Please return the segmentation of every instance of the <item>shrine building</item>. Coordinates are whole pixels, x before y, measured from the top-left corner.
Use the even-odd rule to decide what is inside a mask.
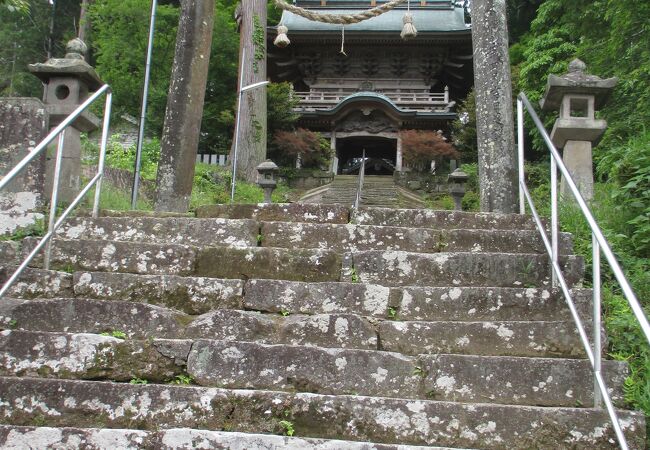
[[[388,174],[406,169],[403,165],[399,131],[409,129],[441,130],[448,133],[450,124],[456,117],[454,107],[457,101],[465,98],[473,83],[471,29],[465,22],[463,9],[450,0],[411,0],[410,5],[405,4],[371,19],[345,26],[312,21],[287,11],[283,12],[280,24],[287,27],[290,45],[280,48],[269,44],[268,59],[269,77],[274,82],[291,81],[300,100],[297,110],[300,114],[298,126],[319,132],[330,140],[333,153],[332,171],[336,174],[353,173],[364,148],[367,156],[382,162],[379,174]],[[387,2],[379,0],[354,1],[350,0],[294,0],[295,5],[318,13],[354,14]],[[408,7],[418,36],[405,40],[400,37]],[[275,38],[276,32],[269,32],[270,39]]]

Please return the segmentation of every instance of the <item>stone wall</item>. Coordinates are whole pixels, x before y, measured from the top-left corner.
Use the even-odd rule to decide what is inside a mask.
[[[0,176],[4,176],[8,172],[22,159],[47,135],[48,123],[48,116],[43,103],[35,98],[5,98],[0,100]],[[45,162],[45,151],[41,156],[31,163],[16,180],[9,185],[9,190],[13,192],[30,191],[42,193]]]
[[[4,176],[36,146],[47,135],[49,122],[48,115],[42,102],[34,98],[5,98],[0,100],[0,177]],[[31,226],[44,217],[39,211],[43,203],[43,192],[46,155],[44,151],[41,156],[32,161],[22,173],[0,193],[0,235],[10,234],[15,232],[18,228]]]
[[[402,172],[396,171],[394,174],[394,179],[396,184],[405,188],[422,193],[448,193],[447,175],[435,175],[419,172]]]
[[[291,188],[306,189],[306,190],[316,188],[332,182],[334,176],[331,172],[311,169],[302,169],[294,176],[288,177],[288,183]]]

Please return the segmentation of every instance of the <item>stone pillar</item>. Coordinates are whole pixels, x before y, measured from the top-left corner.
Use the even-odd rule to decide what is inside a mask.
[[[508,36],[505,0],[472,0],[472,35],[473,39],[478,149],[478,164],[481,211],[512,213],[518,211],[517,194],[517,160],[514,137],[510,67],[508,48]]]
[[[45,105],[39,100],[34,98],[1,98],[0,103],[0,179],[14,167],[48,134],[48,116]],[[44,185],[45,163],[45,154],[44,152],[31,163],[0,194],[0,235],[11,234],[19,228],[34,225],[37,220],[43,217],[41,213]]]
[[[95,91],[103,85],[95,70],[83,59],[88,47],[79,39],[74,39],[67,43],[65,58],[51,58],[46,63],[29,65],[29,70],[46,84],[44,95],[44,100],[49,116],[50,127],[54,127],[62,122],[68,116]],[[91,132],[99,127],[99,119],[87,109],[64,133],[65,138],[64,143],[58,198],[61,202],[69,203],[77,196],[80,190],[81,162],[81,145],[80,136],[81,132]],[[47,169],[45,181],[45,194],[48,198],[51,194],[53,183],[53,176],[57,147],[57,141],[48,148],[47,163]]]
[[[563,161],[566,166],[584,199],[589,200],[593,198],[593,177],[592,148],[600,140],[606,129],[607,125],[606,121],[595,118],[595,111],[606,102],[617,82],[616,78],[604,80],[596,76],[585,74],[586,66],[582,61],[576,59],[569,64],[569,72],[561,76],[550,75],[547,84],[545,95],[541,102],[542,110],[549,111],[559,109],[559,116],[554,125],[551,136],[554,145],[559,149],[563,149]],[[560,194],[567,199],[573,198],[565,179],[561,179]]]
[[[161,143],[161,153],[157,175],[155,211],[187,212],[189,206],[199,140],[211,48],[214,14],[214,0],[183,0],[181,4],[181,10],[176,41],[176,46]]]

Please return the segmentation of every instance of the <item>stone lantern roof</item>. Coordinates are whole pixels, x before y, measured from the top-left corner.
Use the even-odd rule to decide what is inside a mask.
[[[50,58],[45,63],[29,64],[29,70],[42,81],[47,84],[52,77],[75,77],[85,84],[91,92],[98,90],[104,84],[93,67],[86,62],[83,55],[87,51],[87,47],[85,43],[76,37],[66,45],[66,54],[64,58]]]
[[[617,82],[617,78],[602,79],[598,76],[587,74],[585,63],[578,59],[574,59],[569,65],[569,72],[563,76],[549,75],[546,90],[543,98],[540,102],[543,111],[551,111],[559,109],[565,95],[569,94],[578,95],[590,95],[595,97],[595,108],[598,109],[605,104]]]

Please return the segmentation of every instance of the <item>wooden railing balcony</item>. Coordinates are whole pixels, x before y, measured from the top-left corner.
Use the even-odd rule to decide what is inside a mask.
[[[381,94],[387,97],[400,109],[410,111],[435,112],[447,112],[452,107],[454,103],[450,101],[448,89],[441,93],[416,92],[376,91],[376,93]],[[298,112],[311,112],[330,109],[334,107],[344,99],[356,92],[332,91],[319,91],[313,90],[309,92],[298,92],[293,93],[300,98],[300,102],[295,109]]]

